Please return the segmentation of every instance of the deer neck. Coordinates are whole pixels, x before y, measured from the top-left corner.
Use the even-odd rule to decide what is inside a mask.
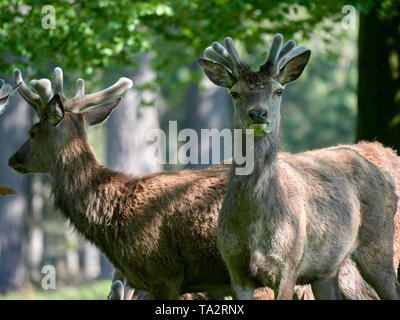
[[[280,145],[279,131],[277,128],[276,130],[267,135],[259,137],[255,137],[254,142],[254,171],[248,176],[254,178],[263,176],[266,172],[271,177],[276,170],[276,162]]]
[[[62,212],[72,223],[76,229],[82,233],[88,240],[97,243],[100,238],[105,236],[105,232],[109,231],[113,211],[110,202],[111,197],[121,189],[117,182],[115,184],[117,174],[103,167],[97,159],[91,147],[86,139],[73,139],[60,155],[55,163],[53,170],[50,172],[53,179],[53,189],[56,205]]]
[[[253,152],[254,156],[254,170],[247,175],[236,175],[235,172],[236,163],[234,162],[231,173],[231,180],[238,185],[235,189],[243,191],[238,193],[241,196],[248,198],[246,202],[254,200],[261,197],[265,200],[266,197],[268,204],[272,206],[278,191],[278,178],[277,161],[280,144],[280,137],[279,126],[274,131],[267,135],[255,137],[253,147],[249,148],[249,152]],[[242,139],[242,144],[243,148],[242,155],[246,150],[246,138],[243,134]]]

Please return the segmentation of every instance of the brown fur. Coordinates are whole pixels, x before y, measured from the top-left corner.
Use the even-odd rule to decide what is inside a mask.
[[[81,137],[74,137],[59,157],[52,173],[54,180],[54,189],[56,204],[71,221],[73,226],[103,251],[111,262],[127,277],[134,288],[150,292],[154,298],[176,298],[181,294],[189,292],[223,290],[225,295],[229,293],[229,277],[216,248],[216,224],[227,182],[228,166],[216,166],[208,170],[188,170],[177,172],[165,172],[139,177],[132,177],[103,168],[97,161],[87,141]]]

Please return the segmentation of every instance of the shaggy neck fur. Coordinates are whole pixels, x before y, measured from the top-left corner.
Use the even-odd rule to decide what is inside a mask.
[[[55,202],[57,206],[68,219],[72,222],[73,226],[85,236],[89,240],[102,247],[105,242],[106,234],[112,230],[116,215],[120,212],[119,208],[122,206],[123,197],[119,197],[123,192],[123,183],[127,180],[125,176],[103,167],[98,161],[93,151],[86,138],[75,137],[67,146],[59,156],[55,164],[50,172],[53,178],[53,190],[55,197]]]
[[[254,190],[256,197],[267,193],[271,195],[276,195],[277,191],[277,163],[276,165],[280,143],[279,127],[276,127],[271,133],[263,136],[254,136],[254,149],[250,149],[250,152],[254,152],[254,171],[248,175],[236,175],[234,170],[238,165],[234,162],[231,174],[236,176],[232,177],[238,182],[238,185],[242,185],[248,190]],[[245,136],[242,136],[243,153],[246,149],[246,140]]]
[[[254,137],[254,149],[248,152],[254,152],[254,171],[248,175],[235,175],[235,169],[238,165],[233,160],[233,165],[231,171],[226,203],[228,207],[229,201],[235,203],[234,207],[223,211],[231,216],[237,216],[238,222],[242,223],[246,220],[248,225],[267,215],[273,214],[278,198],[278,171],[277,164],[279,145],[279,128],[275,128],[270,134],[258,137]],[[245,144],[246,139],[244,136],[242,140],[242,145]]]

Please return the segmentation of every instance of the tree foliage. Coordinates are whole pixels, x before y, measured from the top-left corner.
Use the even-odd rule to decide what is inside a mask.
[[[346,4],[353,5],[362,10],[369,10],[373,4],[373,0],[343,1],[326,1],[294,0],[278,1],[252,0],[254,1],[222,0],[201,1],[195,0],[168,0],[134,1],[122,0],[117,2],[109,0],[92,1],[72,0],[62,0],[53,3],[56,14],[56,29],[42,29],[42,20],[46,15],[41,9],[49,2],[33,0],[1,0],[0,5],[0,21],[2,22],[0,32],[0,72],[9,73],[15,66],[32,68],[33,73],[44,73],[52,65],[62,65],[67,72],[78,71],[84,75],[92,74],[97,69],[120,66],[134,66],[138,61],[137,54],[150,51],[155,52],[154,61],[160,78],[168,76],[180,65],[191,62],[212,42],[228,35],[243,42],[249,50],[254,50],[265,36],[278,32],[297,38],[310,36],[316,25],[327,19],[338,20],[342,18],[341,7]],[[391,1],[385,1],[390,8]]]

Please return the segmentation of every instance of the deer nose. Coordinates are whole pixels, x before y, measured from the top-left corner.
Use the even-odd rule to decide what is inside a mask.
[[[13,168],[17,166],[22,163],[22,158],[20,154],[20,153],[16,152],[18,153],[14,153],[9,159],[8,165]]]
[[[13,156],[9,158],[8,165],[13,168],[17,163],[16,159],[15,158],[15,153]]]
[[[265,122],[267,117],[267,111],[262,109],[254,109],[249,111],[249,118],[254,122]]]

